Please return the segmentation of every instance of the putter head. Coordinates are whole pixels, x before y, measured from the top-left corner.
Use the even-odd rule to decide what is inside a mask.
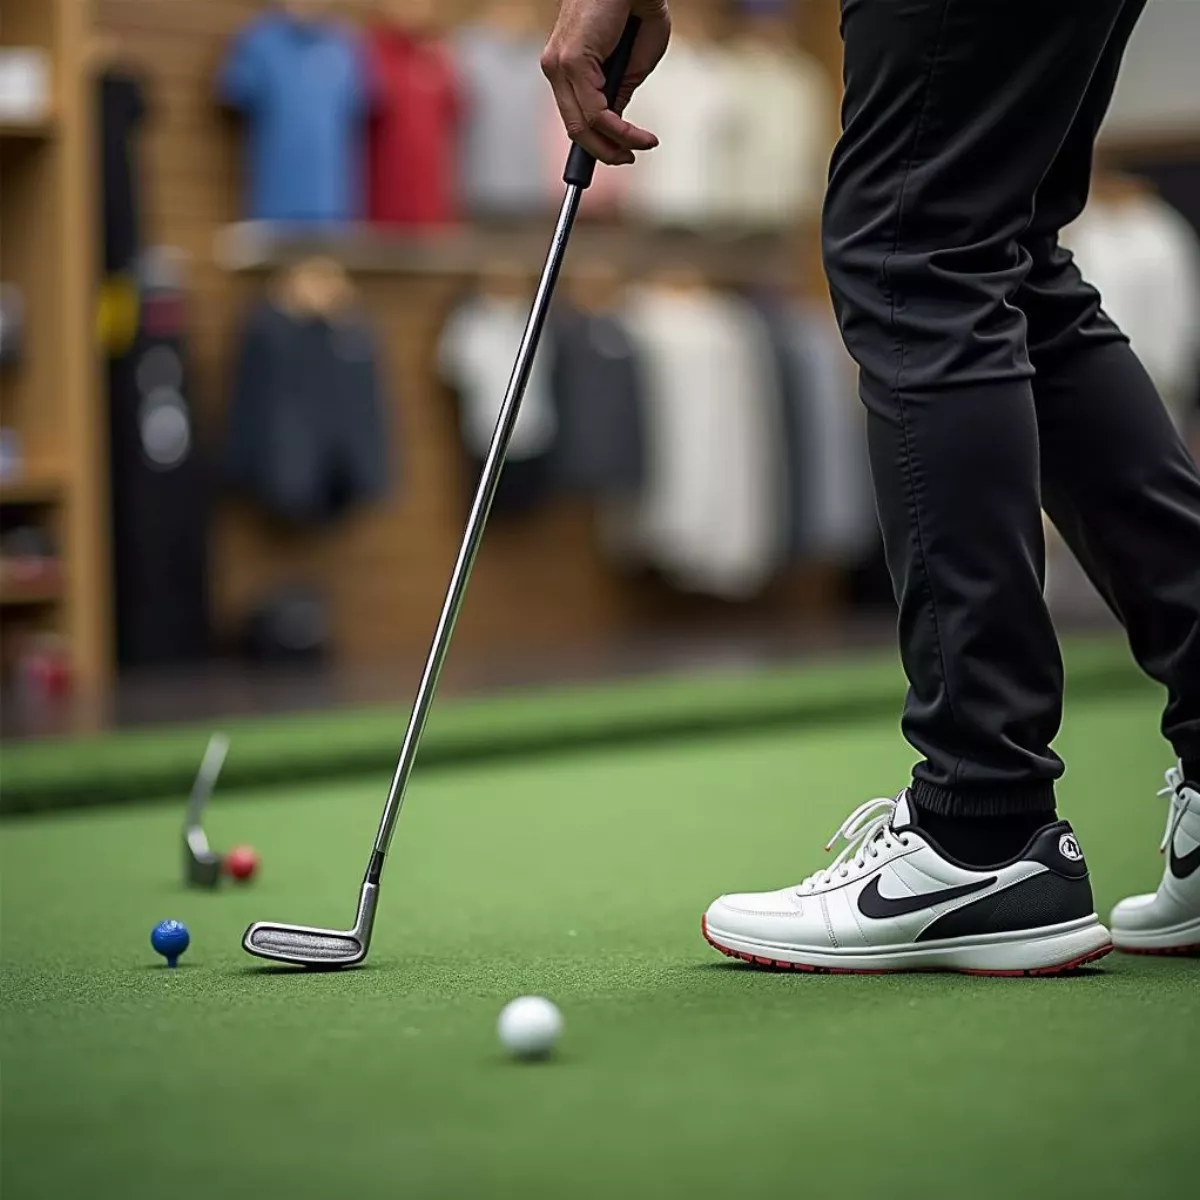
[[[248,953],[268,960],[317,969],[336,969],[356,966],[364,960],[368,952],[378,893],[377,884],[364,883],[355,924],[350,930],[336,930],[271,922],[257,922],[248,927],[243,937],[243,947]]]
[[[210,739],[195,780],[187,805],[183,827],[184,880],[191,886],[214,888],[220,881],[222,869],[222,857],[212,851],[202,825],[203,814],[218,779],[229,748],[229,738],[221,733],[214,733]]]
[[[198,828],[185,830],[183,845],[184,867],[185,881],[192,886],[214,888],[220,882],[222,866],[221,857],[210,849],[203,831]]]

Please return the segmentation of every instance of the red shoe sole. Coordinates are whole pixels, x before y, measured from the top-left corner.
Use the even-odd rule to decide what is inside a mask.
[[[702,933],[706,941],[724,955],[746,962],[756,967],[780,971],[795,971],[818,974],[878,975],[935,970],[945,970],[969,975],[991,977],[1031,977],[1052,976],[1074,971],[1109,954],[1115,948],[1110,944],[1065,963],[1048,967],[1013,971],[940,968],[893,968],[871,969],[823,966],[772,959],[731,949],[715,941],[708,932],[706,916],[702,916]]]
[[[1200,943],[1192,945],[1160,948],[1149,948],[1117,946],[1117,950],[1124,954],[1148,956],[1173,956],[1177,957],[1200,956]]]

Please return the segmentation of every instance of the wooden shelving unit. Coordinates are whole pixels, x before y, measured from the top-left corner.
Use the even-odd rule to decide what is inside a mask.
[[[97,213],[93,163],[96,136],[91,75],[87,63],[91,11],[89,0],[3,0],[0,45],[45,50],[52,67],[53,93],[48,115],[31,122],[0,121],[0,281],[19,287],[24,305],[22,354],[18,363],[0,369],[0,427],[14,431],[21,447],[21,469],[0,481],[0,525],[34,524],[49,532],[60,549],[61,581],[43,588],[5,587],[0,594],[0,657],[7,669],[28,634],[53,634],[66,641],[76,682],[90,691],[105,684],[112,673],[107,544],[106,438],[99,397],[99,357],[95,349],[94,318]]]
[[[266,0],[104,0],[95,5],[98,29],[144,77],[152,104],[138,142],[148,189],[144,211],[154,243],[179,247],[189,256],[188,351],[197,429],[215,439],[224,429],[242,322],[274,269],[314,253],[333,253],[352,273],[379,337],[392,417],[398,485],[386,503],[356,515],[341,529],[304,538],[280,531],[245,505],[223,499],[213,512],[209,539],[212,618],[223,637],[236,631],[255,602],[288,579],[308,579],[328,596],[335,640],[344,659],[375,662],[423,655],[462,526],[464,500],[474,476],[464,468],[450,401],[431,368],[444,317],[462,291],[463,279],[491,257],[540,267],[553,223],[552,211],[529,231],[468,230],[418,242],[400,236],[305,240],[278,230],[232,224],[244,210],[245,132],[214,100],[214,77],[234,37],[261,13]],[[492,654],[518,643],[535,652],[596,646],[662,621],[711,619],[690,600],[649,595],[610,566],[588,506],[566,501],[517,521],[491,526],[456,639],[463,654]],[[764,261],[771,272],[811,281],[811,295],[825,297],[814,228],[779,246],[710,239],[700,249],[706,274],[737,286]],[[795,41],[827,65],[834,86],[841,74],[838,0],[805,0],[794,5]],[[581,221],[570,252],[569,269],[596,260],[639,271],[658,246]],[[790,587],[763,603],[769,613],[826,612],[825,591],[806,582],[794,603]],[[477,0],[437,0],[448,23],[469,18]],[[731,11],[727,0],[687,0],[680,15],[702,9]],[[377,6],[347,2],[335,7],[350,19]]]

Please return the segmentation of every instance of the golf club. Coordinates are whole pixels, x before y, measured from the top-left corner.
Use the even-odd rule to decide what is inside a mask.
[[[243,946],[250,954],[274,961],[316,968],[352,967],[362,962],[368,953],[378,898],[380,878],[425,725],[492,504],[582,195],[591,182],[597,161],[578,145],[572,147],[564,175],[566,191],[515,363],[476,490],[431,647],[423,671],[360,894],[355,921],[351,929],[339,930],[264,922],[253,923],[244,933]],[[613,53],[604,65],[605,95],[610,108],[615,104],[641,22],[631,15]]]
[[[183,830],[184,874],[185,883],[194,886],[212,888],[220,881],[222,862],[221,857],[212,850],[202,826],[202,819],[205,808],[214,790],[229,747],[229,739],[224,733],[214,733],[210,739],[193,785],[186,809]]]

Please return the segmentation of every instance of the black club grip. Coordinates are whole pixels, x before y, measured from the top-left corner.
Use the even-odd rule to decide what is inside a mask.
[[[626,74],[641,23],[640,17],[630,15],[616,47],[603,66],[605,81],[604,93],[609,107],[614,105],[622,82]],[[590,186],[597,163],[596,159],[582,147],[575,143],[571,149],[564,174],[564,183],[585,189]]]

